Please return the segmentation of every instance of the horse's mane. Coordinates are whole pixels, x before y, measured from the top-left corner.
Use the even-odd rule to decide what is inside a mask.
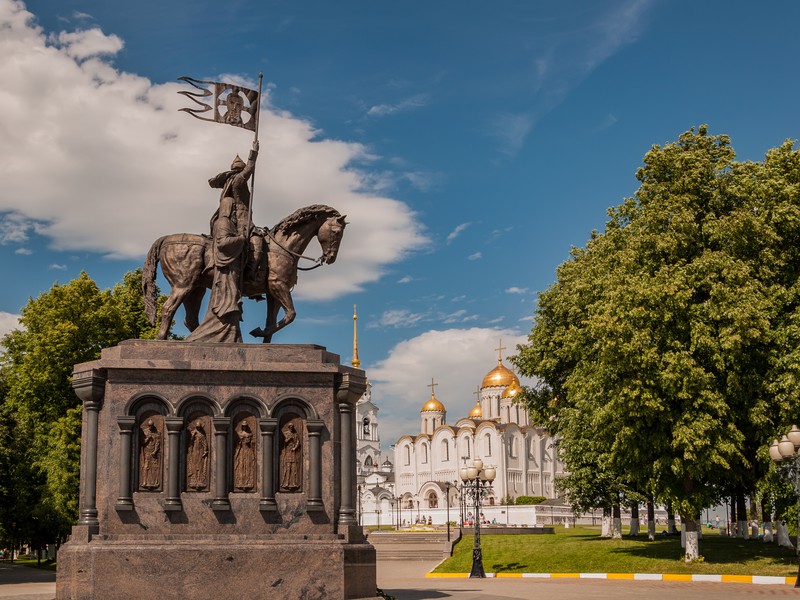
[[[318,216],[322,213],[326,218],[342,216],[337,210],[327,205],[310,205],[299,209],[283,219],[274,226],[273,233],[285,232]]]

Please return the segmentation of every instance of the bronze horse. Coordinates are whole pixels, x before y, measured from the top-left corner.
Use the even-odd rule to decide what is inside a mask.
[[[257,328],[250,332],[252,336],[263,337],[264,344],[270,342],[273,334],[291,323],[296,316],[290,291],[297,282],[298,261],[313,237],[317,237],[323,252],[317,264],[332,264],[336,259],[346,224],[345,217],[333,208],[323,205],[313,205],[298,210],[282,220],[271,231],[255,228],[256,234],[264,237],[267,249],[254,278],[243,280],[242,295],[256,298],[265,293],[267,300],[266,329]],[[146,312],[151,324],[155,325],[157,314],[156,268],[160,261],[163,274],[171,287],[171,292],[163,307],[158,339],[166,339],[177,309],[183,304],[186,314],[184,323],[191,332],[198,327],[200,306],[207,288],[211,288],[213,281],[213,269],[206,270],[206,259],[212,240],[204,235],[182,233],[164,236],[155,241],[149,251],[143,267],[143,292]],[[284,317],[277,322],[278,311],[283,307]]]

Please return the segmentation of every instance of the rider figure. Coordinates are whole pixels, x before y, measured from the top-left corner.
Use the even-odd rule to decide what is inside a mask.
[[[250,252],[247,252],[245,278],[250,279],[254,278],[264,251],[264,238],[254,234],[250,210],[251,193],[247,183],[254,171],[259,148],[258,141],[254,141],[246,164],[237,154],[231,165],[230,170],[220,173],[209,180],[209,184],[212,188],[221,189],[220,202],[227,197],[233,198],[238,234],[249,240]],[[219,214],[219,209],[212,215],[211,224],[212,231]]]

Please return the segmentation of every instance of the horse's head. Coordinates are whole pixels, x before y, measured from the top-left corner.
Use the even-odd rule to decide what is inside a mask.
[[[346,224],[346,215],[341,216],[331,216],[321,225],[317,233],[317,237],[323,251],[323,262],[326,264],[331,264],[335,262]]]

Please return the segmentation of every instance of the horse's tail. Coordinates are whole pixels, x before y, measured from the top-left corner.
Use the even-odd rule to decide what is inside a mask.
[[[145,312],[151,324],[156,325],[157,314],[158,290],[156,282],[157,267],[162,245],[167,236],[163,236],[155,241],[149,250],[143,266],[142,283],[143,298],[145,307]]]

